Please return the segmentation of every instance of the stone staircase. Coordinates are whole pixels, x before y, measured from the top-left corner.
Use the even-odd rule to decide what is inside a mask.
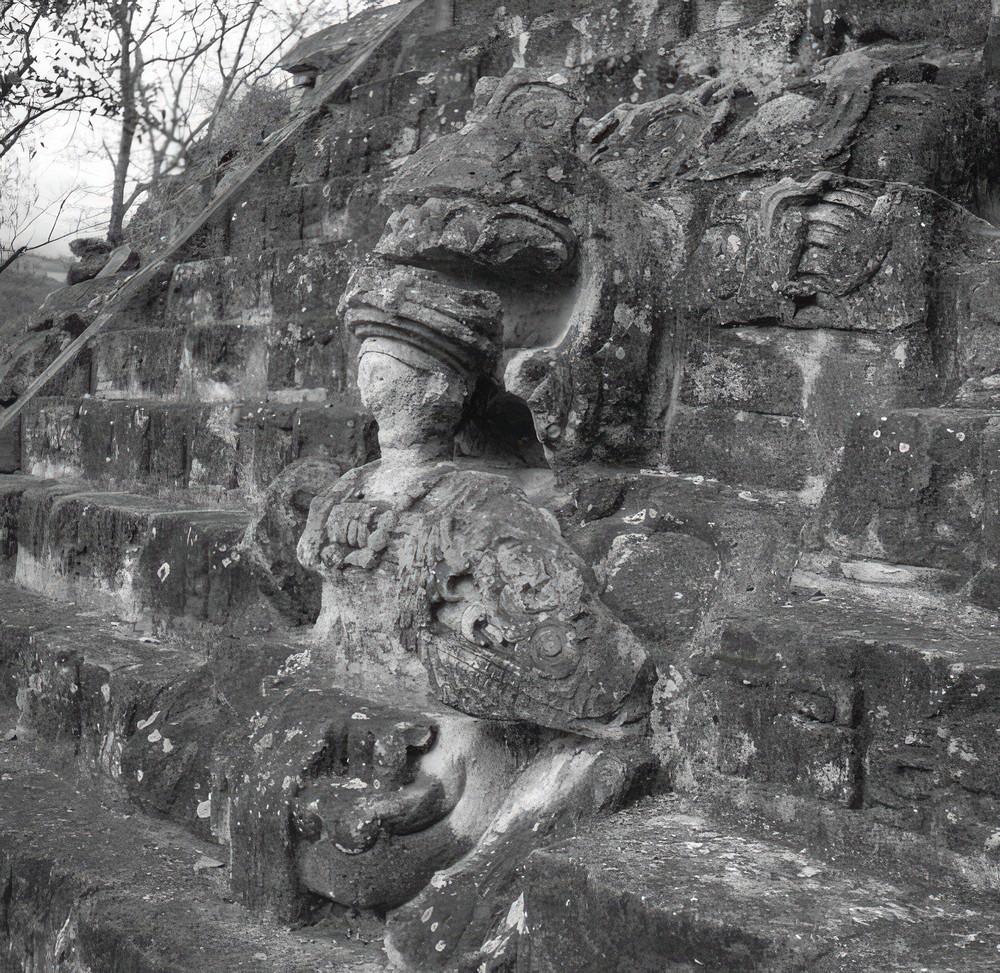
[[[663,451],[646,469],[587,469],[562,493],[539,488],[601,583],[601,596],[646,645],[661,674],[654,719],[661,776],[633,805],[529,856],[507,925],[523,934],[517,956],[498,956],[486,973],[893,971],[951,973],[1000,970],[1000,650],[996,488],[998,411],[987,390],[939,407],[915,336],[809,329],[763,325],[702,329],[688,352]],[[309,150],[281,163],[229,214],[223,242],[176,265],[148,301],[125,309],[23,415],[15,435],[0,442],[0,554],[0,970],[39,973],[383,972],[382,917],[339,908],[297,887],[266,828],[278,780],[248,787],[265,709],[293,685],[295,660],[312,650],[310,617],[288,615],[247,552],[252,529],[275,502],[267,487],[294,464],[315,461],[329,478],[376,455],[377,429],[355,400],[352,364],[337,307],[353,263],[375,243],[384,220],[376,189],[410,141],[462,121],[479,69],[510,60],[491,26],[474,63],[467,32],[419,37],[386,77],[369,76],[308,135]],[[344,709],[332,686],[310,685],[311,727],[346,740]],[[636,87],[627,59],[587,83],[610,108]],[[79,284],[48,309],[67,333],[81,330],[77,312],[96,288]],[[571,26],[553,14],[531,40],[558,67]],[[430,94],[430,64],[447,65]],[[38,362],[54,351],[35,335]]]
[[[523,920],[530,935],[518,961],[524,970],[926,970],[935,972],[995,970],[1000,942],[999,879],[987,851],[996,846],[998,633],[992,613],[978,606],[954,612],[961,583],[940,580],[957,566],[973,577],[987,531],[968,517],[990,509],[968,491],[989,479],[977,465],[958,486],[965,507],[946,494],[935,508],[909,483],[934,483],[963,466],[946,448],[982,465],[992,413],[904,409],[878,418],[878,454],[867,451],[870,417],[859,417],[839,476],[816,512],[794,493],[759,484],[713,482],[699,474],[598,477],[578,494],[578,521],[565,527],[595,563],[610,546],[605,597],[657,650],[662,680],[688,679],[663,705],[676,708],[676,748],[666,761],[675,794],[651,797],[528,859]],[[95,395],[41,399],[23,417],[22,472],[0,479],[3,566],[0,686],[9,738],[0,748],[5,799],[0,831],[6,886],[6,964],[18,970],[30,955],[39,970],[75,962],[94,971],[205,969],[366,971],[385,968],[377,920],[326,907],[307,894],[278,908],[233,851],[230,786],[238,737],[249,738],[265,686],[291,655],[309,649],[308,627],[293,627],[268,605],[240,549],[255,497],[267,481],[301,456],[352,465],[372,446],[368,419],[348,403],[193,398],[184,378],[141,397],[156,357],[132,365],[130,384],[107,384]],[[940,553],[898,578],[864,546],[879,528],[833,529],[839,515],[865,510],[909,524],[918,509],[915,548],[941,537]],[[710,630],[719,634],[683,664],[677,651]],[[229,389],[240,388],[247,358],[234,356]],[[862,503],[851,490],[877,491],[881,504]],[[810,540],[803,557],[796,538],[804,527]],[[883,465],[912,463],[886,479]],[[624,522],[632,540],[614,547]],[[293,914],[310,924],[288,933]]]
[[[298,627],[267,599],[246,554],[247,532],[266,510],[265,491],[279,473],[300,460],[314,461],[330,475],[365,461],[378,446],[371,420],[352,403],[340,337],[330,326],[344,282],[327,264],[340,250],[322,243],[270,251],[269,260],[295,281],[273,285],[274,270],[243,277],[226,257],[177,265],[157,314],[122,312],[47,397],[34,399],[9,441],[18,452],[17,471],[0,476],[0,701],[3,716],[2,777],[0,969],[124,971],[234,970],[327,971],[384,969],[379,923],[301,896],[295,907],[311,924],[299,933],[236,902],[255,890],[232,889],[225,773],[258,712],[262,682],[307,643],[308,627]]]
[[[662,680],[687,679],[662,705],[674,709],[676,749],[667,760],[675,795],[659,794],[528,859],[521,921],[530,933],[516,968],[534,971],[913,971],[990,971],[1000,965],[996,811],[1000,750],[996,729],[1000,649],[990,598],[992,498],[988,491],[994,413],[988,410],[906,409],[858,417],[837,478],[815,514],[800,493],[822,469],[811,460],[785,480],[789,432],[782,423],[763,474],[746,481],[744,456],[725,448],[688,474],[598,478],[581,490],[573,539],[605,568],[605,598],[657,649]],[[108,332],[93,352],[94,392],[39,399],[22,419],[22,472],[0,478],[3,586],[0,590],[0,687],[9,739],[0,745],[0,849],[4,879],[1,969],[357,971],[385,969],[377,922],[302,897],[292,909],[312,924],[288,931],[289,909],[274,918],[236,903],[266,899],[249,868],[231,858],[228,783],[235,737],[249,735],[263,683],[309,641],[268,605],[240,550],[256,496],[284,467],[311,456],[346,468],[371,454],[370,421],[346,400],[316,401],[308,367],[270,367],[271,325],[193,324],[191,307],[213,304],[207,280],[231,279],[202,262],[176,270],[171,328]],[[811,417],[824,406],[804,397],[801,368],[793,377],[806,456],[820,453]],[[740,423],[726,386],[708,406],[721,429]],[[710,630],[718,633],[682,665],[677,650]]]

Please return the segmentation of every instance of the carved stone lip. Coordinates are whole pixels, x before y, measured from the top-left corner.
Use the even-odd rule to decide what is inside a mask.
[[[652,706],[652,694],[658,675],[652,660],[647,658],[638,672],[632,689],[622,703],[611,713],[602,720],[595,720],[587,725],[587,735],[597,738],[618,739],[645,735],[649,728],[649,718]]]
[[[577,238],[567,222],[545,213],[536,207],[515,201],[501,203],[487,202],[466,197],[451,199],[432,197],[422,202],[405,205],[390,216],[376,253],[393,262],[444,270],[455,269],[469,271],[470,264],[490,275],[519,279],[544,278],[571,273],[575,268],[578,251]]]

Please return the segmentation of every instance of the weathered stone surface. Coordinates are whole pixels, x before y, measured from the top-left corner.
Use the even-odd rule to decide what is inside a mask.
[[[992,706],[998,581],[993,422],[1000,409],[997,300],[996,157],[1000,136],[991,54],[980,64],[989,4],[775,0],[599,3],[463,0],[444,30],[427,3],[188,250],[177,267],[112,326],[24,419],[24,468],[65,482],[0,482],[4,569],[26,584],[163,631],[156,642],[101,637],[101,626],[69,619],[80,637],[30,629],[28,602],[0,609],[0,696],[20,701],[22,730],[72,743],[83,763],[119,781],[136,807],[228,843],[237,894],[254,907],[314,920],[330,902],[387,912],[390,956],[412,970],[699,969],[990,969],[981,938],[994,938],[992,912],[959,918],[961,897],[939,887],[932,914],[922,882],[789,873],[814,858],[783,852],[771,831],[795,830],[797,847],[888,845],[967,884],[993,885],[998,759]],[[91,319],[102,284],[66,289],[2,343],[0,400],[9,399]],[[537,849],[628,800],[632,788],[694,790],[714,816],[774,812],[758,846],[646,805],[623,824],[595,825],[580,861]],[[366,19],[322,40],[328,59],[293,58],[300,75],[349,57]],[[616,890],[606,876],[626,861],[629,881]],[[147,212],[147,234],[179,217]],[[182,186],[185,207],[212,187]],[[942,952],[937,930],[963,946]]]
[[[941,588],[954,590],[968,583],[972,602],[994,608],[997,551],[992,540],[998,503],[991,485],[1000,451],[997,442],[997,415],[991,411],[943,408],[860,414],[845,447],[844,458],[819,511],[815,532],[843,564],[838,573],[851,575],[853,561],[862,560],[933,571]]]
[[[4,617],[2,661],[3,680],[17,706],[17,733],[20,738],[39,738],[74,749],[87,767],[122,785],[144,803],[145,792],[154,787],[162,796],[176,791],[170,773],[152,774],[147,766],[124,768],[123,759],[133,737],[155,735],[160,726],[142,734],[144,719],[160,705],[159,698],[174,682],[180,683],[205,666],[205,655],[188,645],[141,636],[118,622],[109,623],[97,615],[5,585],[3,591]],[[165,802],[161,797],[157,810],[167,814],[191,795],[187,793]],[[193,805],[174,816],[193,825],[199,822]],[[176,765],[186,762],[178,747]]]
[[[777,617],[726,621],[719,644],[692,659],[695,681],[683,750],[693,762],[705,762],[723,773],[864,809],[875,821],[934,836],[942,845],[973,855],[993,852],[992,810],[1000,783],[991,712],[997,653],[995,623],[991,617],[949,617],[947,610],[929,608],[892,612],[879,602],[839,590],[827,595],[805,591],[778,610]]]
[[[108,973],[172,973],[176,971],[270,973],[382,973],[387,966],[377,944],[364,945],[352,933],[347,917],[334,917],[324,929],[292,932],[261,916],[250,917],[227,893],[217,846],[197,839],[166,822],[141,817],[90,782],[74,778],[72,768],[53,760],[51,752],[31,750],[26,743],[0,743],[4,816],[0,828],[4,910],[1,969],[19,972],[27,961],[42,971],[74,967]]]
[[[834,864],[797,849],[725,832],[669,798],[644,802],[617,817],[592,825],[571,839],[531,855],[523,911],[531,948],[527,968],[545,973],[568,969],[598,973],[610,963],[638,971],[757,969],[778,972],[807,968],[831,973],[859,973],[870,970],[987,971],[996,960],[997,917],[987,898],[950,896],[943,902],[938,883],[859,873],[854,860]],[[969,948],[957,951],[953,943],[964,936]]]
[[[268,596],[284,615],[294,622],[314,622],[319,614],[321,601],[321,578],[302,566],[296,556],[297,545],[305,527],[311,503],[319,491],[319,484],[338,477],[344,470],[323,459],[309,458],[291,464],[271,482],[264,495],[260,511],[242,539],[241,550],[258,579],[260,590]]]
[[[192,509],[137,495],[80,492],[78,486],[38,485],[29,481],[27,489],[22,486],[16,513],[17,548],[16,577],[20,584],[61,599],[78,600],[144,626],[213,623],[253,624],[254,589],[236,548],[249,518],[239,511]]]
[[[783,595],[798,552],[794,540],[807,514],[806,508],[783,499],[776,502],[750,491],[734,489],[718,482],[649,470],[637,476],[596,477],[581,486],[572,509],[564,510],[563,529],[568,539],[597,570],[603,599],[631,624],[648,649],[662,677],[670,675],[658,688],[670,692],[693,642],[717,616],[737,612],[769,614]],[[667,550],[674,556],[652,565],[648,553]],[[626,572],[623,584],[617,581],[618,570]]]

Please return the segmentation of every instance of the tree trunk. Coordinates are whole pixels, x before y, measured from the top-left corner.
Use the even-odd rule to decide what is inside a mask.
[[[125,192],[130,164],[132,148],[139,120],[136,102],[135,79],[133,71],[133,49],[131,0],[119,0],[116,9],[117,26],[121,47],[121,57],[119,67],[119,81],[122,104],[122,123],[118,151],[115,160],[111,210],[108,233],[108,241],[118,246],[122,241],[124,220],[126,213]]]
[[[988,72],[995,74],[1000,72],[1000,0],[992,0],[992,15],[983,52],[982,61],[983,68]]]

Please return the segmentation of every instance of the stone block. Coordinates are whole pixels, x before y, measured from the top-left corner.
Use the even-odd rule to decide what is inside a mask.
[[[782,489],[796,490],[804,488],[818,469],[815,446],[805,421],[793,416],[777,416],[713,407],[679,407],[670,430],[667,454],[670,465],[679,471],[715,478],[728,483]]]
[[[186,510],[151,498],[127,494],[75,493],[67,488],[39,488],[24,491],[17,513],[18,540],[16,579],[31,590],[118,613],[124,619],[148,628],[211,624],[252,624],[254,588],[243,569],[236,548],[248,521],[243,512]]]
[[[948,620],[931,611],[923,616],[888,612],[881,604],[799,592],[772,617],[724,622],[718,644],[693,658],[695,684],[685,728],[681,730],[682,749],[699,765],[787,792],[865,809],[876,822],[929,836],[940,845],[971,856],[994,853],[993,821],[1000,795],[1000,745],[997,741],[995,707],[998,650],[997,631],[977,621]]]
[[[170,397],[177,395],[179,376],[184,358],[185,338],[183,331],[170,329],[140,328],[132,330],[108,331],[96,337],[94,348],[94,374],[93,391],[101,396],[132,399]]]
[[[943,408],[862,413],[856,420],[846,443],[841,464],[821,505],[817,531],[834,552],[845,558],[863,558],[944,570],[966,581],[985,564],[994,564],[997,554],[990,527],[997,515],[997,500],[992,484],[1000,463],[1000,425],[994,412]]]
[[[53,398],[38,397],[29,404],[22,415],[23,441],[23,452],[25,471],[33,476],[71,478],[81,473],[81,444],[78,402]]]
[[[802,417],[806,400],[806,383],[802,367],[801,348],[786,335],[776,335],[768,329],[747,329],[740,331],[714,330],[689,352],[681,390],[681,401],[688,406],[716,406],[766,414]]]
[[[21,471],[22,451],[22,420],[17,420],[0,433],[0,473],[14,473]]]
[[[723,629],[719,647],[694,662],[696,677],[705,682],[695,693],[697,716],[691,721],[698,743],[693,743],[722,773],[782,786],[787,791],[855,807],[860,805],[862,781],[857,709],[860,691],[853,677],[855,661],[849,647],[810,653],[802,645],[764,629],[763,633],[729,622]]]
[[[882,969],[989,969],[993,937],[980,936],[978,923],[993,927],[997,920],[975,908],[965,911],[975,898],[951,893],[942,897],[936,883],[858,870],[856,861],[828,862],[798,845],[756,839],[701,818],[694,809],[660,797],[585,828],[573,838],[533,853],[527,865],[522,904],[530,947],[529,969],[538,973],[602,973],[612,966],[640,973],[705,970],[722,973],[740,968],[785,973],[804,968],[825,973]],[[965,931],[974,952],[955,967],[953,941]]]

